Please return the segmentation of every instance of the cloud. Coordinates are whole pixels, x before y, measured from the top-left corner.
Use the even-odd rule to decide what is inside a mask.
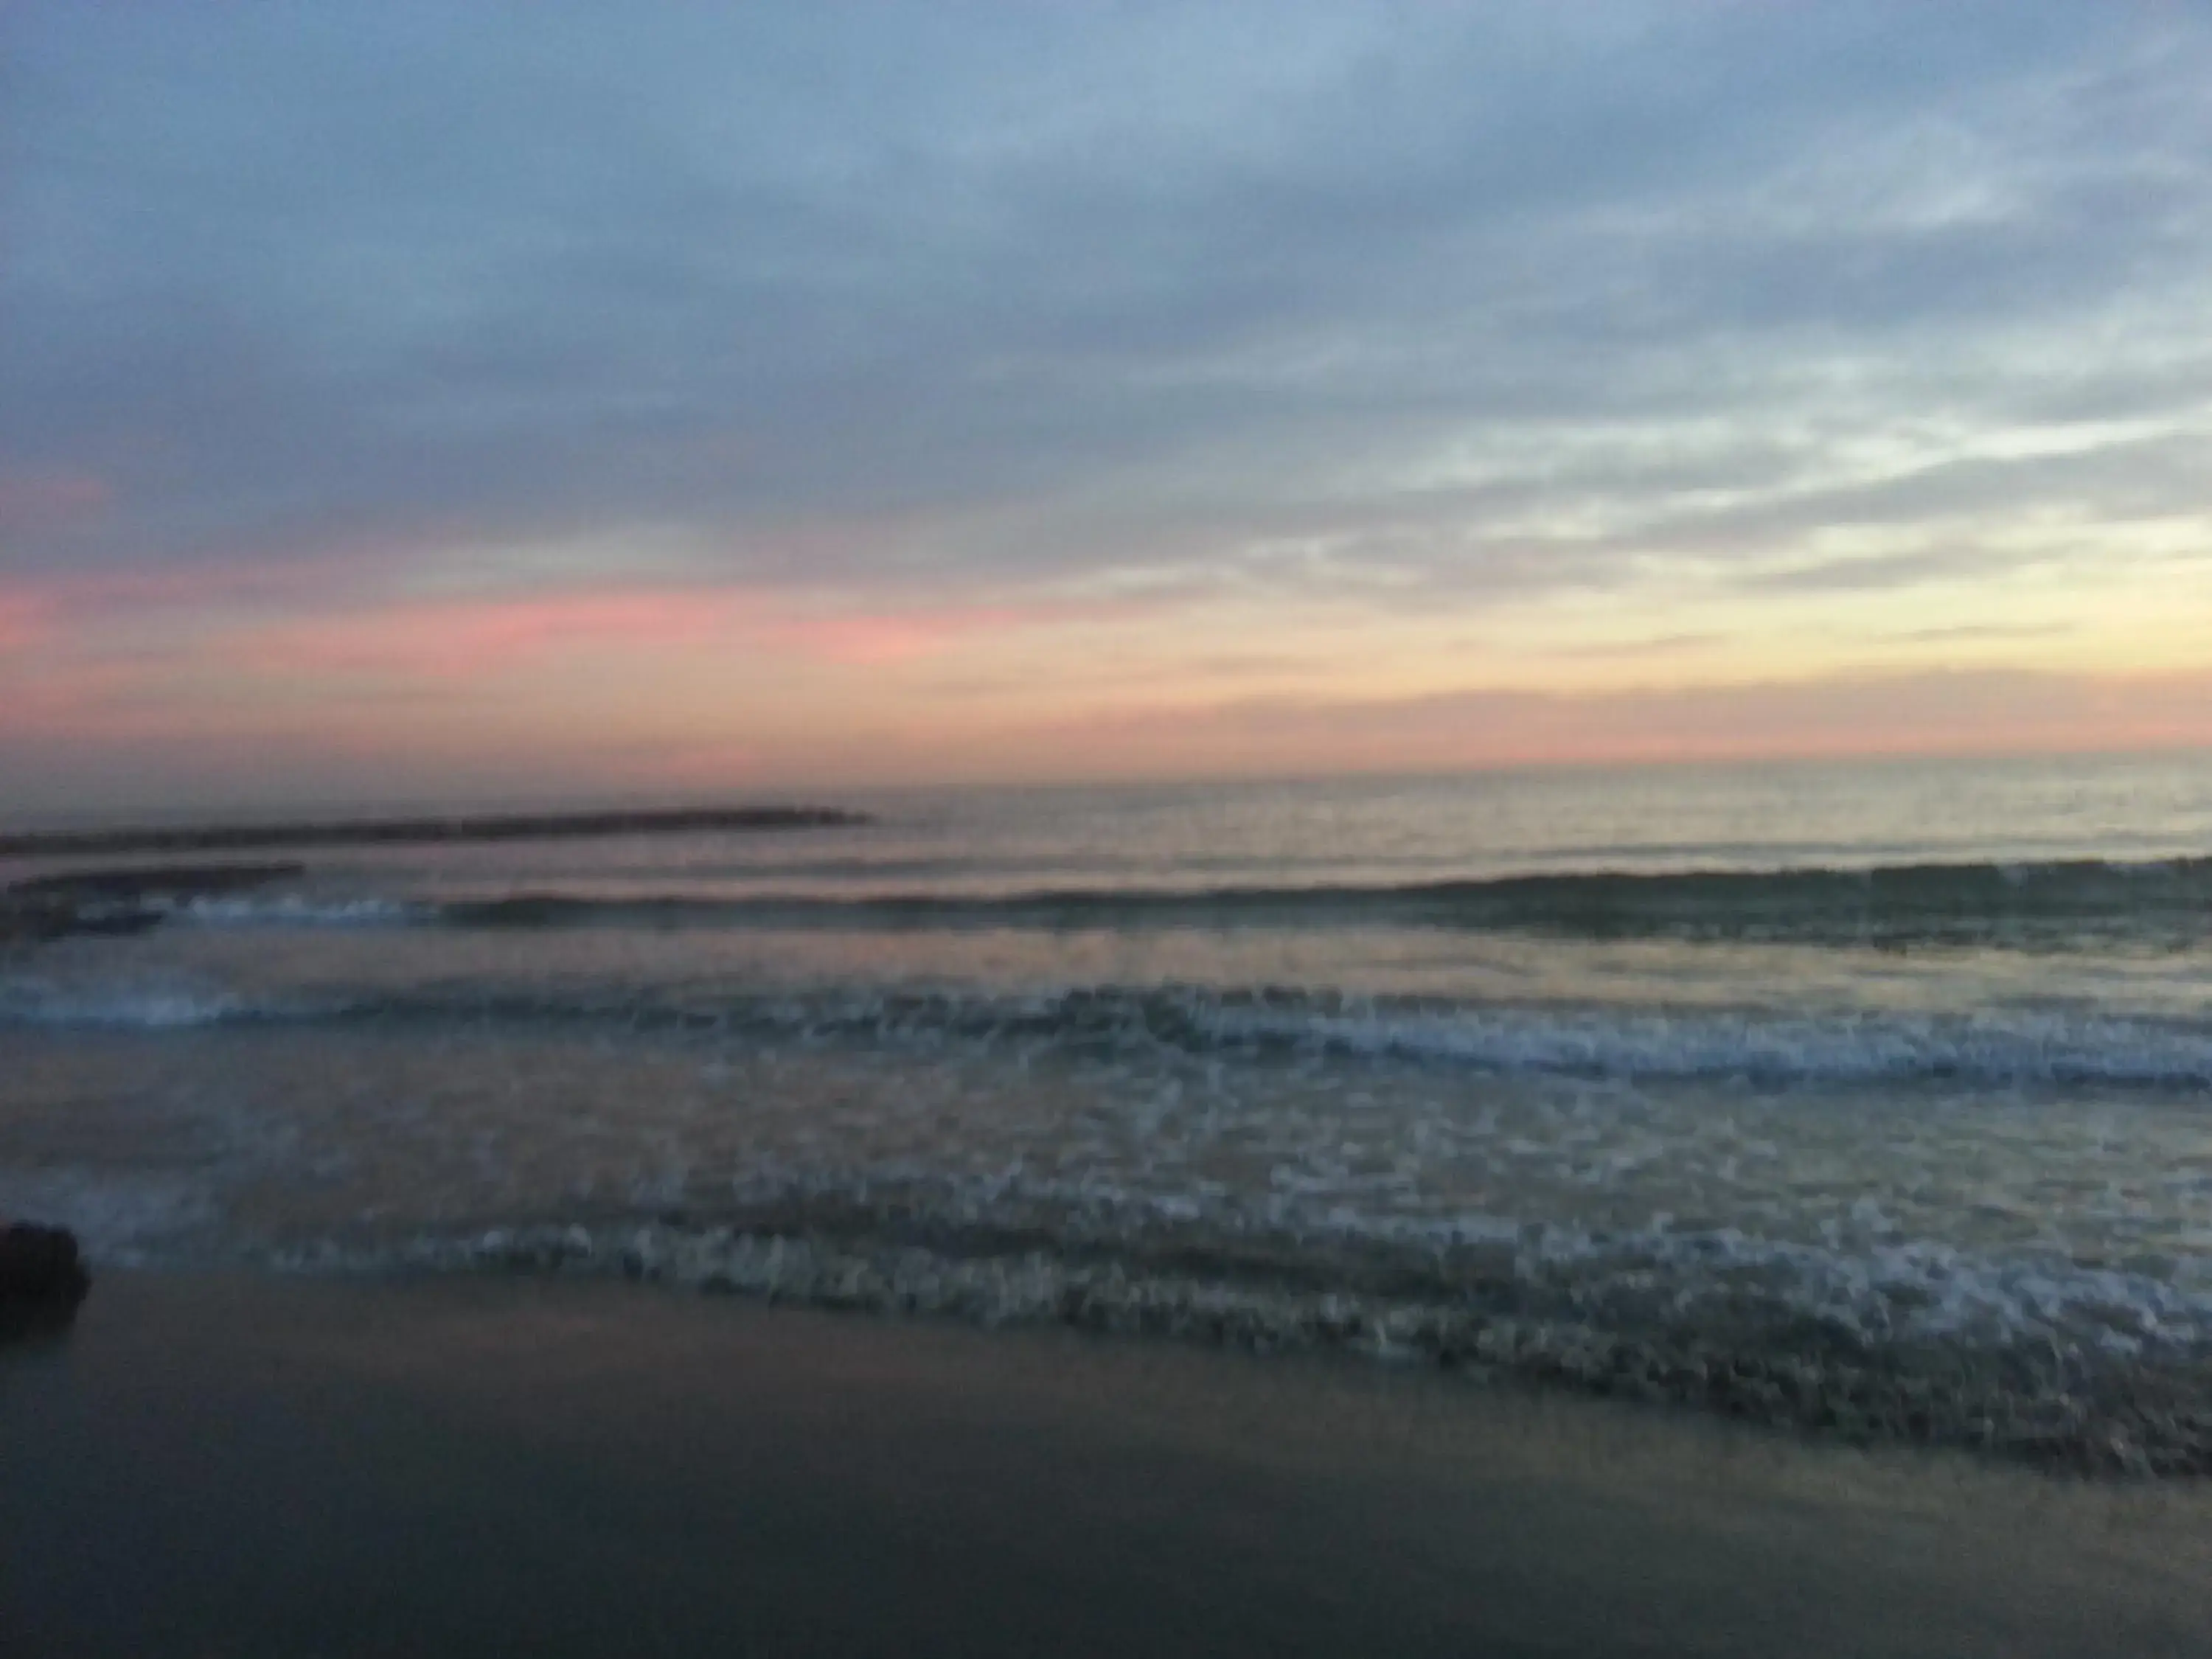
[[[2195,282],[2209,117],[2169,92],[2212,62],[2203,30],[2083,21],[2078,9],[2026,6],[1982,28],[1880,4],[1839,14],[1626,5],[1604,25],[1516,5],[1433,15],[1354,7],[1062,14],[1019,25],[958,8],[933,22],[879,9],[822,20],[683,17],[644,27],[576,9],[541,27],[501,10],[343,7],[320,17],[196,7],[104,21],[37,7],[15,26],[25,109],[10,182],[29,252],[11,261],[0,435],[33,450],[65,446],[147,483],[107,556],[188,556],[247,545],[291,558],[455,520],[493,539],[659,519],[761,537],[829,511],[1050,507],[1076,532],[1046,548],[866,549],[860,564],[1112,562],[1117,514],[1086,505],[1105,481],[1185,468],[1249,508],[1281,502],[1285,462],[1374,507],[1363,459],[1518,423],[1749,416],[1826,362],[1880,376],[1951,377],[1945,405],[2007,392],[1989,350],[2014,329],[2103,322]],[[2145,93],[2174,127],[2128,112]]]
[[[1103,769],[1279,774],[1311,770],[1432,770],[1466,767],[2212,748],[2212,672],[2116,677],[1965,670],[1660,686],[1597,693],[1559,694],[1502,689],[1363,702],[1277,696],[1224,701],[1207,707],[1133,710],[1075,721],[1022,740],[1087,755]]]
[[[1267,605],[1471,623],[1545,603],[1587,611],[1586,638],[1556,635],[1559,663],[1601,663],[1620,638],[1779,640],[1820,631],[1831,605],[1938,587],[2141,586],[2140,609],[2178,616],[2212,577],[2212,340],[2202,276],[2212,264],[2212,21],[2191,9],[2128,4],[1758,6],[1715,0],[1429,7],[1249,0],[1215,6],[661,9],[638,17],[582,4],[90,8],[40,0],[1,9],[0,580],[54,595],[73,637],[160,646],[264,623],[249,663],[459,679],[726,630],[750,649],[860,668],[956,656],[1048,618],[1231,603],[1264,635]]]
[[[1556,647],[1556,655],[1589,659],[1624,659],[1664,656],[1701,650],[1724,643],[1729,636],[1719,632],[1679,633],[1621,641],[1608,641]]]
[[[424,706],[406,720],[356,700],[333,708],[263,701],[233,730],[211,738],[204,717],[154,686],[122,678],[31,709],[0,732],[0,785],[20,812],[94,805],[277,806],[304,799],[358,804],[667,790],[696,794],[763,787],[837,792],[865,785],[1129,776],[1283,776],[1338,771],[1409,772],[1480,767],[2212,749],[2212,673],[2111,676],[1962,670],[1791,680],[1679,684],[1605,693],[1548,694],[1504,688],[1365,701],[1283,696],[1178,700],[1053,717],[1001,698],[961,724],[885,711],[860,726],[781,726],[758,709],[743,724],[588,719],[473,702]]]
[[[101,479],[89,475],[62,471],[0,474],[0,537],[26,538],[67,529],[98,517],[108,507],[112,493]]]
[[[2014,626],[1974,624],[1963,624],[1905,630],[1892,634],[1887,637],[1902,643],[1958,642],[2045,639],[2063,635],[2074,630],[2066,623]]]
[[[362,610],[337,617],[312,615],[260,620],[217,635],[209,650],[242,672],[305,682],[333,676],[372,676],[388,681],[484,682],[584,657],[653,659],[660,662],[733,650],[852,666],[883,667],[933,655],[978,635],[1001,635],[1126,613],[1126,608],[1066,606],[921,607],[901,610],[799,609],[781,594],[713,588],[599,588],[479,599],[416,600]]]
[[[1914,552],[1826,560],[1808,564],[1755,572],[1745,578],[1747,586],[1790,592],[1827,592],[1898,589],[1932,582],[1968,580],[1995,569],[2012,568],[2027,561],[2021,556],[1971,548],[1918,550]]]
[[[0,652],[27,654],[48,636],[51,624],[50,611],[45,605],[28,596],[16,597],[0,591]]]

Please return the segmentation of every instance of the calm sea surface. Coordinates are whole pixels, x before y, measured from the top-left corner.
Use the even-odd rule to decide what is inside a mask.
[[[2142,1359],[2212,1343],[2212,758],[1565,773],[1457,779],[900,795],[849,799],[873,824],[768,834],[312,851],[302,879],[181,907],[155,932],[0,953],[0,1210],[67,1221],[109,1261],[364,1261],[541,1224],[608,1234],[656,1219],[841,1237],[892,1224],[941,1253],[1020,1251],[1194,1275],[1247,1270],[1255,1250],[1302,1284],[1373,1286],[1378,1260],[1422,1263],[1421,1295],[1511,1295],[1530,1316],[1695,1325],[1808,1319],[1870,1344],[2021,1345]]]

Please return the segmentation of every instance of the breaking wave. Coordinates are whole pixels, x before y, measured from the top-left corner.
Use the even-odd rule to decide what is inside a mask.
[[[439,913],[434,906],[401,900],[371,897],[319,901],[297,893],[269,896],[198,896],[165,907],[170,920],[210,927],[295,927],[369,928],[419,924],[436,921]]]
[[[0,982],[0,1026],[159,1031],[202,1028],[235,1023],[271,1013],[232,994],[160,989],[61,988],[38,982]]]
[[[280,1249],[276,1264],[302,1272],[543,1272],[595,1273],[834,1309],[957,1317],[991,1326],[1057,1324],[1271,1351],[1334,1348],[1644,1400],[1669,1401],[1854,1437],[1969,1445],[2030,1461],[2118,1474],[2212,1474],[2212,1422],[2203,1378],[2212,1294],[2136,1274],[2042,1258],[1981,1258],[1931,1245],[1855,1253],[1774,1244],[1732,1233],[1594,1237],[1577,1231],[1477,1223],[1415,1238],[1352,1232],[1259,1233],[1210,1228],[1188,1213],[1085,1206],[1057,1213],[1015,1193],[895,1194],[796,1194],[717,1222],[686,1217],[545,1222],[350,1245],[332,1238]]]
[[[329,897],[292,891],[194,896],[153,903],[151,912],[172,922],[209,927],[423,927],[508,931],[542,929],[1115,932],[1384,927],[1510,933],[1595,940],[1650,939],[1893,948],[1945,945],[2052,950],[2100,945],[2187,949],[2212,945],[2212,858],[2131,863],[2084,860],[1644,873],[1601,872],[1407,884],[1043,889],[988,894],[894,890],[860,894],[684,891],[614,896],[547,890],[441,901],[374,895]]]
[[[447,904],[435,915],[449,926],[495,928],[748,927],[792,928],[1102,930],[1380,926],[1522,932],[1578,938],[1714,939],[1838,945],[1981,944],[2033,947],[2103,938],[2187,945],[2212,939],[2212,859],[2147,863],[1961,864],[1653,874],[1599,872],[1405,884],[1224,887],[1203,890],[1050,890],[994,896],[893,893],[861,896],[770,895],[719,897],[684,895],[611,899],[546,893]]]
[[[453,1027],[574,1027],[644,1036],[970,1048],[978,1054],[1030,1050],[1127,1059],[1172,1051],[1206,1059],[1394,1060],[1480,1071],[1652,1080],[1742,1079],[1771,1085],[1946,1082],[1978,1085],[2075,1085],[2212,1091],[2212,1029],[2191,1023],[1999,1008],[1967,1014],[1608,1007],[1574,1004],[1518,1005],[1357,996],[1290,988],[1222,990],[1193,986],[1100,987],[1024,994],[837,987],[769,990],[610,988],[602,994],[459,988],[270,1001],[167,990],[58,988],[32,981],[0,984],[0,1024],[146,1028],[309,1023]]]

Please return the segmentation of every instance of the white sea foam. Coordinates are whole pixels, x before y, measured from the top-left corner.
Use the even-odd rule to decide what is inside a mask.
[[[198,896],[179,902],[168,912],[173,921],[209,927],[368,928],[410,925],[432,920],[436,913],[430,907],[390,898],[317,899],[295,894],[246,896]]]
[[[945,1240],[1016,1237],[1071,1261],[1120,1258],[1137,1274],[1153,1252],[1165,1250],[1179,1275],[1241,1277],[1249,1259],[1298,1267],[1300,1282],[1352,1287],[1378,1260],[1396,1261],[1410,1297],[1454,1297],[1462,1273],[1496,1291],[1510,1283],[1509,1309],[1524,1316],[1651,1319],[1656,1309],[1683,1327],[1735,1322],[1759,1306],[1768,1320],[1801,1315],[1873,1344],[2040,1345],[2118,1356],[2212,1346],[2212,1262],[2185,1259],[2166,1275],[2073,1259],[2053,1249],[1978,1249],[1928,1238],[1856,1239],[1825,1244],[1762,1235],[1737,1225],[1679,1231],[1664,1223],[1615,1231],[1481,1212],[1406,1218],[1361,1212],[1325,1185],[1258,1196],[1219,1189],[1148,1193],[1097,1176],[1065,1179],[1024,1175],[1017,1164],[994,1175],[962,1177],[902,1160],[857,1176],[760,1167],[726,1189],[729,1227],[743,1231],[746,1216],[775,1215],[780,1227],[848,1233],[878,1213]],[[502,1227],[479,1237],[424,1232],[371,1249],[294,1248],[288,1262],[344,1258],[354,1265],[465,1265],[505,1258],[520,1235]],[[634,1223],[576,1222],[562,1230],[569,1255],[612,1256]],[[647,1183],[629,1195],[649,1217],[677,1195]],[[1483,1266],[1453,1265],[1464,1249],[1476,1251]]]
[[[24,1218],[70,1229],[94,1264],[139,1267],[175,1259],[183,1239],[218,1218],[217,1196],[210,1183],[187,1176],[126,1170],[0,1169],[0,1218]]]
[[[169,1030],[204,1027],[252,1015],[257,1010],[242,998],[229,993],[147,988],[64,986],[21,981],[0,983],[0,1023],[42,1027]]]
[[[1514,1291],[1501,1301],[1495,1278],[1485,1281],[1498,1316],[1581,1320],[1632,1336],[1663,1307],[1671,1329],[1753,1332],[1747,1312],[1763,1306],[1770,1327],[1798,1314],[1880,1347],[1901,1343],[1985,1348],[2028,1342],[2039,1352],[2075,1352],[2089,1361],[2200,1350],[2212,1340],[2212,1282],[2186,1285],[2039,1255],[1984,1255],[1924,1241],[1863,1251],[1832,1250],[1752,1237],[1738,1231],[1595,1237],[1578,1230],[1472,1216],[1417,1231],[1347,1224],[1256,1235],[1248,1226],[1194,1231],[1159,1205],[1102,1206],[1095,1190],[1073,1212],[1054,1249],[1036,1224],[1056,1206],[1045,1188],[943,1191],[935,1208],[902,1191],[898,1212],[908,1227],[934,1218],[938,1238],[1022,1237],[1027,1261],[1067,1272],[1110,1271],[1132,1285],[1158,1274],[1224,1291],[1255,1282],[1242,1257],[1257,1243],[1269,1263],[1300,1262],[1299,1284],[1356,1294],[1374,1244],[1469,1243],[1508,1248]],[[680,1280],[712,1285],[728,1268],[730,1252],[768,1249],[776,1236],[748,1234],[740,1212],[732,1224],[670,1230],[653,1223],[601,1221],[493,1228],[480,1233],[419,1233],[374,1246],[307,1243],[285,1247],[274,1259],[289,1268],[507,1267],[526,1260],[613,1270],[641,1247]],[[805,1232],[819,1244],[882,1192],[862,1188],[840,1194],[820,1186],[782,1195],[781,1226],[804,1225],[810,1212],[832,1228]],[[1460,1302],[1447,1257],[1435,1257],[1434,1280],[1401,1278],[1391,1297],[1419,1304]],[[1171,1245],[1170,1266],[1148,1267],[1147,1245]],[[747,1272],[773,1291],[776,1275]]]
[[[1139,1060],[1164,1054],[1287,1052],[1323,1059],[1450,1063],[1498,1073],[1658,1080],[1735,1078],[1770,1083],[1856,1084],[1931,1079],[1977,1085],[2096,1084],[2212,1088],[2212,1031],[2196,1023],[2014,1009],[1966,1013],[1598,1006],[1587,1004],[1419,1006],[1298,993],[1225,994],[1194,988],[1108,987],[1023,994],[842,988],[708,994],[625,991],[555,996],[501,990],[342,998],[329,1009],[357,1016],[580,1025],[817,1043],[847,1041],[1034,1056],[1054,1047]]]
[[[592,1027],[814,1044],[840,1041],[1033,1056],[1055,1048],[1138,1060],[1170,1052],[1197,1054],[1284,1052],[1323,1059],[1442,1063],[1500,1073],[1662,1081],[1734,1078],[1759,1082],[1847,1085],[1930,1080],[1988,1085],[2094,1084],[2212,1089],[2212,1031],[2196,1023],[2002,1007],[1973,1013],[1601,1006],[1581,1003],[1415,1005],[1301,993],[1223,993],[1192,987],[1092,988],[1018,995],[978,991],[911,992],[853,988],[707,994],[607,988],[555,995],[504,988],[333,992],[294,1005],[247,1000],[225,992],[116,984],[64,986],[27,978],[0,982],[0,1019],[27,1024],[184,1027],[242,1018],[322,1018]]]
[[[2004,1083],[2046,1081],[2212,1086],[2212,1034],[2130,1020],[2010,1012],[1963,1018],[1896,1013],[1814,1015],[1700,1011],[1467,1008],[1446,1013],[1339,1012],[1200,1003],[1190,1010],[1194,1024],[1224,1042],[1273,1041],[1364,1056],[1455,1060],[1504,1071],[1571,1073],[1657,1079],[1728,1076],[1848,1083],[1929,1076]]]

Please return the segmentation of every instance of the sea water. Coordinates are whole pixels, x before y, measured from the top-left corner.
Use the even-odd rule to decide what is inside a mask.
[[[1634,1340],[1721,1363],[1757,1351],[1934,1376],[2032,1358],[2053,1398],[2155,1373],[2162,1410],[2195,1411],[2212,1339],[2212,757],[1547,771],[1460,777],[852,795],[868,823],[781,831],[309,850],[296,879],[173,905],[157,929],[0,953],[0,1208],[76,1227],[97,1260],[334,1267],[590,1263],[830,1301],[1175,1326],[1163,1308],[1259,1343],[1329,1331],[1387,1350],[1399,1335],[1516,1358]],[[0,883],[70,867],[52,861],[0,865]]]

